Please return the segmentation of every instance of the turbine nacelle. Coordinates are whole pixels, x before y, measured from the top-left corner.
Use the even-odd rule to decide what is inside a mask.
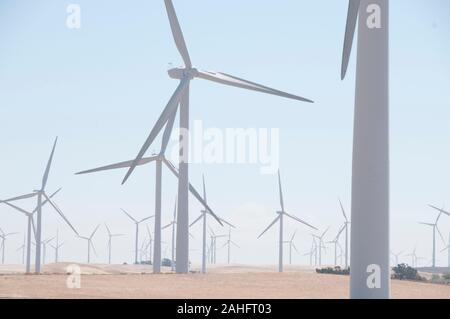
[[[198,75],[198,70],[195,68],[173,68],[169,70],[168,71],[169,77],[173,78],[171,79],[176,79],[180,80],[187,77],[188,78],[192,80],[194,78]]]

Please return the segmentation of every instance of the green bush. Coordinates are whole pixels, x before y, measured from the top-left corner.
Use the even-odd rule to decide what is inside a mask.
[[[415,269],[411,267],[406,264],[400,264],[393,268],[394,273],[392,277],[393,279],[406,280],[415,280],[420,281],[424,280],[420,275],[419,277],[418,271]]]
[[[450,273],[445,273],[444,275],[443,273],[443,278],[446,280],[450,280]]]

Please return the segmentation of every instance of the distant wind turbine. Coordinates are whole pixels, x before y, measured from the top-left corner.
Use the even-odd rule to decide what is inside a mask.
[[[111,264],[112,248],[112,238],[115,237],[120,237],[125,235],[123,234],[115,234],[111,233],[111,232],[107,224],[105,222],[105,226],[108,234],[108,263]]]
[[[392,251],[391,252],[391,253],[394,258],[395,266],[399,265],[399,258],[404,252],[402,251],[398,253],[396,253]]]
[[[341,230],[345,230],[345,266],[346,270],[348,268],[348,264],[349,240],[348,228],[351,223],[347,217],[347,215],[340,199],[339,200],[340,208],[345,220],[343,226],[342,225],[343,229]]]
[[[330,227],[328,227],[320,236],[316,235],[313,234],[313,238],[314,236],[319,242],[318,246],[319,260],[319,266],[323,265],[322,264],[322,249],[325,248],[326,248],[324,244],[324,237],[328,231]]]
[[[285,241],[284,244],[288,244],[289,246],[289,264],[292,265],[292,249],[294,249],[298,254],[299,252],[295,245],[294,240],[295,237],[297,233],[297,231],[295,231],[291,237],[289,241]]]
[[[87,261],[88,265],[90,263],[91,249],[93,250],[95,255],[97,254],[94,246],[92,240],[97,231],[100,226],[101,225],[97,225],[96,227],[89,237],[78,236],[79,238],[87,241]]]
[[[56,242],[55,245],[50,244],[50,246],[54,249],[55,263],[58,263],[59,261],[59,256],[61,247],[65,244],[64,243],[60,243],[59,240],[59,231],[57,230],[56,238]]]
[[[139,225],[143,222],[150,219],[151,218],[155,217],[154,215],[152,216],[146,217],[140,220],[135,219],[135,218],[126,211],[123,209],[121,209],[125,215],[126,214],[135,224],[135,264],[138,264],[138,256],[139,236]]]
[[[2,259],[2,264],[6,263],[5,262],[5,257],[6,243],[6,239],[11,236],[18,234],[17,232],[11,233],[5,233],[0,227],[0,238],[2,242],[1,241]]]
[[[440,237],[444,244],[445,246],[445,240],[442,234],[439,229],[438,224],[439,221],[443,213],[442,211],[438,209],[440,212],[436,219],[434,223],[428,223],[422,222],[418,223],[426,226],[429,226],[433,228],[433,234],[432,263],[432,267],[435,268],[436,266],[436,232],[438,233]]]
[[[294,216],[289,214],[285,210],[281,182],[280,171],[278,171],[278,177],[279,195],[281,210],[276,212],[279,215],[275,219],[258,237],[258,239],[265,233],[274,225],[279,221],[279,266],[278,268],[279,272],[283,272],[283,222],[285,216],[290,218],[297,222],[301,223],[313,229],[317,230],[317,228]]]
[[[202,228],[202,266],[201,271],[202,273],[206,273],[206,269],[207,253],[206,249],[207,235],[207,215],[212,213],[206,208],[208,207],[204,207],[201,211],[201,215],[188,226],[191,227],[201,220],[203,221]],[[206,204],[207,202],[206,189],[205,182],[205,178],[203,174],[203,199]],[[223,219],[219,217],[218,218],[222,223],[226,224],[231,227],[235,228],[235,226],[229,223]]]
[[[231,260],[231,245],[235,246],[237,248],[241,248],[235,242],[231,240],[231,226],[229,229],[228,238],[223,247],[226,247],[227,245],[227,264],[230,264]]]

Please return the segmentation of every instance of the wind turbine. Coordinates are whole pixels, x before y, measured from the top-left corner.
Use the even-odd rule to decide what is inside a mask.
[[[323,265],[322,264],[322,248],[327,248],[324,245],[324,237],[328,231],[330,227],[329,227],[321,234],[323,235],[319,236],[313,234],[313,238],[314,236],[319,242],[318,246],[319,250],[318,249],[319,257],[319,266]]]
[[[230,226],[229,231],[228,238],[223,247],[227,246],[227,253],[228,251],[227,258],[227,264],[230,264],[231,249],[231,245],[233,245],[237,248],[241,248],[235,242],[231,240],[231,228]]]
[[[37,212],[37,206],[31,213],[17,206],[6,201],[0,201],[0,203],[3,203],[12,208],[24,214],[27,218],[27,233],[26,256],[26,273],[31,273],[31,250],[32,242],[31,233],[33,230],[34,237],[36,240],[36,229],[33,215]],[[61,189],[60,187],[57,191],[50,195],[50,199],[54,197]],[[40,207],[44,207],[48,202],[48,200],[45,200]]]
[[[285,241],[284,243],[289,245],[289,264],[292,265],[292,249],[294,249],[298,254],[299,252],[295,245],[294,240],[294,239],[296,235],[297,231],[295,231],[291,237],[289,241]]]
[[[37,205],[36,210],[37,214],[36,231],[36,238],[35,271],[37,273],[41,273],[41,266],[42,226],[42,215],[43,199],[45,199],[52,207],[63,219],[78,236],[78,233],[72,225],[65,216],[61,210],[51,199],[46,193],[45,190],[47,184],[53,158],[58,138],[56,138],[54,142],[52,150],[43,176],[41,188],[38,190],[36,190],[32,193],[8,199],[3,202],[11,202],[24,199],[32,198],[37,197]]]
[[[147,249],[149,249],[149,259],[151,264],[153,264],[152,259],[153,255],[152,252],[153,242],[153,238],[150,230],[147,224],[146,226],[147,232],[149,237],[149,241],[148,244]]]
[[[398,253],[396,253],[392,251],[391,252],[392,256],[394,257],[395,265],[395,266],[399,265],[399,258],[404,252],[402,251]]]
[[[100,226],[101,225],[97,225],[96,227],[89,237],[77,236],[81,239],[83,239],[87,241],[87,262],[89,265],[90,261],[90,254],[91,246],[95,255],[96,253],[96,251],[94,246],[92,242],[92,240],[95,234]]]
[[[210,231],[210,244],[211,260],[211,264],[216,264],[217,248],[217,239],[227,237],[227,235],[216,235],[211,227],[208,226],[208,227]]]
[[[112,239],[113,237],[117,237],[124,236],[124,234],[115,234],[111,233],[111,232],[107,224],[105,222],[105,226],[107,230],[108,236],[108,263],[111,264],[112,248]]]
[[[42,246],[43,253],[42,264],[43,265],[47,264],[46,263],[46,258],[47,244],[48,244],[56,237],[54,237],[46,239],[41,242]]]
[[[413,251],[411,251],[413,252],[404,256],[407,257],[411,257],[411,262],[412,260],[411,267],[413,267],[413,268],[417,266],[416,264],[417,262],[417,258],[418,258],[416,254],[417,247],[414,247]]]
[[[189,167],[188,161],[189,157],[189,140],[187,137],[189,130],[189,105],[190,83],[194,78],[203,79],[221,84],[302,101],[305,102],[313,102],[307,99],[270,88],[223,73],[203,71],[193,67],[184,38],[173,4],[171,0],[165,0],[165,4],[172,32],[176,46],[181,55],[184,62],[184,67],[171,69],[168,72],[170,78],[181,81],[156,123],[138,154],[136,158],[133,162],[122,183],[125,183],[141,160],[148,149],[164,126],[171,129],[173,125],[179,106],[180,110],[180,148],[179,167],[180,175],[178,187],[178,208],[179,212],[178,216],[177,233],[177,256],[176,273],[187,273],[189,270],[189,215],[188,211]]]
[[[203,221],[202,228],[202,266],[201,271],[202,273],[206,273],[206,269],[207,253],[206,249],[207,233],[207,215],[210,214],[210,210],[209,212],[206,206],[201,212],[201,215],[188,226],[191,227],[201,220]],[[206,204],[207,202],[206,189],[205,182],[205,178],[203,174],[203,199]],[[221,222],[226,224],[231,227],[235,228],[236,227],[219,217],[219,219]]]
[[[349,226],[351,222],[348,219],[343,206],[341,200],[339,199],[340,208],[345,220],[343,227],[345,230],[345,269],[348,269],[348,259],[349,245],[348,226]]]
[[[50,244],[50,246],[54,249],[55,255],[55,263],[58,263],[59,259],[59,254],[60,248],[65,244],[59,242],[59,231],[57,230],[56,238],[56,242],[55,245]]]
[[[7,237],[12,236],[18,234],[17,232],[11,233],[5,233],[0,227],[0,238],[2,241],[1,245],[2,251],[2,264],[6,263],[5,262],[5,253],[6,241]]]
[[[331,241],[330,241],[326,243],[334,244],[334,264],[337,265],[338,265],[337,260],[338,256],[337,253],[337,249],[339,245],[339,240],[340,236],[346,227],[346,224],[344,224],[339,231],[335,238]]]
[[[350,58],[357,21],[359,16],[356,76],[356,89],[353,144],[351,227],[351,252],[350,297],[358,299],[390,299],[389,217],[389,0],[350,0],[348,12],[342,61],[341,80],[345,78]]]
[[[449,235],[449,239],[447,247],[446,247],[440,251],[442,252],[446,250],[447,250],[448,256],[448,266],[450,269],[450,233]]]
[[[154,215],[152,216],[146,217],[140,220],[135,219],[135,218],[128,213],[128,212],[123,209],[121,209],[125,215],[126,214],[135,224],[135,264],[138,264],[138,251],[139,233],[139,225],[143,222],[150,219],[151,218],[155,217]]]
[[[445,246],[445,240],[440,231],[438,225],[438,223],[443,213],[441,212],[440,212],[434,223],[426,223],[422,222],[418,223],[426,226],[429,226],[433,228],[433,242],[432,261],[432,267],[435,268],[436,266],[436,230],[444,244]]]
[[[26,242],[26,235],[24,234],[23,244],[19,247],[18,248],[16,251],[20,251],[21,249],[22,253],[22,264],[25,264],[25,258]]]
[[[281,182],[280,171],[278,171],[278,178],[279,194],[281,210],[276,212],[279,215],[275,219],[258,237],[258,239],[265,233],[274,225],[279,221],[279,272],[283,272],[283,221],[285,216],[316,230],[318,229],[295,216],[288,214],[285,210]]]

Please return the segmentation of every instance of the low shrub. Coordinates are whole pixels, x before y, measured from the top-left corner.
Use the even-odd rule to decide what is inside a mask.
[[[426,280],[419,275],[417,270],[411,267],[406,264],[400,264],[393,268],[394,274],[392,275],[392,279],[405,280],[423,281]]]
[[[330,267],[323,268],[319,269],[316,269],[316,272],[320,274],[326,274],[343,275],[349,275],[350,273],[350,268],[344,269],[343,269],[339,266],[335,266],[334,268]]]

